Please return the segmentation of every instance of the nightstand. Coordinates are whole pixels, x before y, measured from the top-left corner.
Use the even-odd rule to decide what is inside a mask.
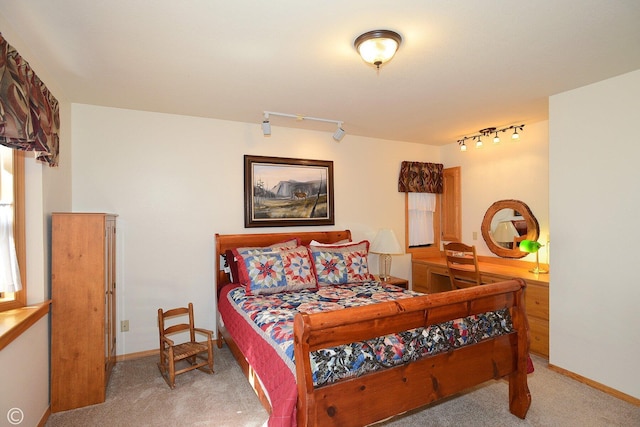
[[[376,280],[378,280],[382,283],[384,283],[394,285],[400,287],[404,289],[408,289],[408,280],[396,277],[390,276],[387,280],[383,281],[380,279],[378,275],[375,275]]]

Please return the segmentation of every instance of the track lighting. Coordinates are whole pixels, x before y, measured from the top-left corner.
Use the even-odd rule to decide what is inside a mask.
[[[338,120],[328,119],[313,117],[305,116],[297,114],[292,114],[264,111],[264,119],[262,123],[262,127],[263,133],[265,137],[271,135],[271,128],[269,120],[269,116],[272,115],[293,118],[299,121],[306,120],[311,120],[316,121],[333,123],[337,124],[337,128],[333,135],[333,139],[337,142],[340,142],[342,140],[346,133],[343,127],[343,122]]]
[[[270,114],[266,113],[264,115],[264,119],[262,123],[262,128],[263,134],[266,138],[267,137],[271,135],[271,126],[269,120],[269,115]]]
[[[488,137],[492,134],[494,134],[493,142],[496,144],[500,142],[499,133],[501,132],[505,132],[512,129],[515,130],[511,137],[515,140],[519,139],[519,135],[518,130],[522,132],[525,125],[521,124],[522,125],[513,125],[498,129],[495,127],[491,127],[479,130],[478,134],[467,136],[465,136],[457,141],[459,145],[461,151],[466,151],[467,147],[465,141],[469,139],[476,140],[475,144],[476,148],[480,148],[484,145],[480,137]]]

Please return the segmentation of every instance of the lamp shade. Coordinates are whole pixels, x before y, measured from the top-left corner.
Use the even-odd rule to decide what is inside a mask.
[[[538,251],[542,245],[539,242],[530,240],[522,240],[520,243],[519,247],[521,251],[529,253],[534,253],[538,252]]]
[[[519,235],[515,227],[511,221],[501,221],[497,226],[493,233],[493,237],[496,242],[513,242],[514,238]]]
[[[403,254],[403,249],[397,239],[393,230],[387,228],[385,229],[380,229],[377,234],[369,249],[371,253],[386,254]]]

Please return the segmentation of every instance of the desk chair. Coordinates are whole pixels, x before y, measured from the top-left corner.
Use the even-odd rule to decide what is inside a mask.
[[[481,285],[480,273],[476,253],[475,246],[471,246],[458,242],[452,242],[444,245],[444,250],[449,274],[453,289],[461,289]]]
[[[188,307],[177,308],[166,311],[158,308],[158,320],[160,339],[160,360],[158,366],[162,375],[172,390],[175,386],[175,376],[182,373],[196,369],[213,374],[213,356],[212,331],[194,327],[193,305],[189,302]],[[189,341],[177,344],[166,335],[189,331]],[[188,315],[188,323],[180,323],[165,327],[165,321],[169,318]],[[196,333],[206,336],[206,341],[196,342]],[[176,364],[182,361],[187,362],[186,367],[176,370]]]

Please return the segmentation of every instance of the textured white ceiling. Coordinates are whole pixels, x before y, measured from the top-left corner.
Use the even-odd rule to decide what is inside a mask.
[[[0,0],[0,13],[48,71],[69,101],[73,102],[256,123],[258,133],[264,110],[341,120],[348,135],[356,135],[442,145],[486,127],[535,122],[548,118],[548,96],[640,68],[640,0],[519,0],[399,1],[363,0],[338,1],[158,0],[32,0],[26,1]],[[377,73],[358,57],[352,42],[361,33],[381,27],[397,31],[405,38],[395,58]],[[273,117],[273,126],[295,126],[334,132],[335,125]]]

